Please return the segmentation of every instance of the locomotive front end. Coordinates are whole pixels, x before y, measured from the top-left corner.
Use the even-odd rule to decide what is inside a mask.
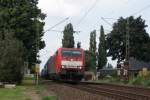
[[[61,74],[62,78],[73,80],[81,80],[83,76],[84,70],[84,51],[81,49],[65,49],[63,50],[62,51],[61,69]]]

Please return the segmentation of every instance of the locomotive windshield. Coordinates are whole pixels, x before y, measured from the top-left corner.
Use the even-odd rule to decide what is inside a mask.
[[[62,53],[63,58],[65,56],[78,57],[82,55],[81,51],[76,51],[78,50],[74,51],[76,50],[63,50]]]

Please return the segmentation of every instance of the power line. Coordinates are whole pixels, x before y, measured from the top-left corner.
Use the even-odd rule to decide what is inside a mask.
[[[49,30],[51,31],[63,33],[65,31],[57,30]],[[73,33],[80,33],[82,31],[73,31]]]
[[[104,19],[106,18],[101,17],[102,20],[109,25],[111,26],[113,25],[106,20]]]
[[[53,26],[48,29],[43,33],[45,33],[51,30],[55,27],[69,19],[69,17],[66,18]]]
[[[83,16],[79,21],[77,24],[78,25],[81,23],[88,14],[95,6],[97,4],[98,0],[95,0],[95,2],[93,4]]]
[[[142,12],[143,11],[149,8],[150,6],[150,4],[146,6],[140,10],[132,14],[133,15],[135,15]]]
[[[115,18],[108,18],[104,17],[106,18],[102,17],[104,19],[114,20],[118,20]]]
[[[140,10],[130,15],[135,15],[142,12],[143,11],[149,8],[150,8],[150,4],[146,6]],[[107,19],[118,20],[114,18],[107,18],[101,17],[101,19],[109,25],[111,26],[113,25],[106,20]]]

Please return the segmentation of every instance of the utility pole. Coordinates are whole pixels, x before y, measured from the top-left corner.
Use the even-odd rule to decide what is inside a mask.
[[[126,54],[125,59],[128,63],[129,61],[129,52],[130,54],[129,49],[129,44],[130,46],[129,41],[130,43],[129,38],[130,29],[129,22],[129,18],[127,18],[126,31],[127,29],[126,34]]]
[[[36,77],[36,85],[38,85],[39,81],[39,68],[40,70],[39,61],[39,44],[40,40],[39,33],[40,35],[39,28],[39,24],[37,19],[36,18],[37,23],[36,24],[36,39],[37,37],[36,42],[36,49],[37,57],[36,61],[37,59],[35,67]]]
[[[129,41],[130,37],[129,38],[130,34],[128,33],[130,33],[130,29],[129,18],[127,18],[126,31],[126,53],[125,57],[124,68],[123,67],[124,71],[123,73],[126,81],[127,80],[129,79],[129,60],[130,56],[129,58],[130,52],[130,39]]]

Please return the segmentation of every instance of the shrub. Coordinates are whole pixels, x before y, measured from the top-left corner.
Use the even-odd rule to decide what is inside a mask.
[[[129,84],[136,85],[143,85],[144,79],[143,77],[139,76],[136,77],[129,81]]]

